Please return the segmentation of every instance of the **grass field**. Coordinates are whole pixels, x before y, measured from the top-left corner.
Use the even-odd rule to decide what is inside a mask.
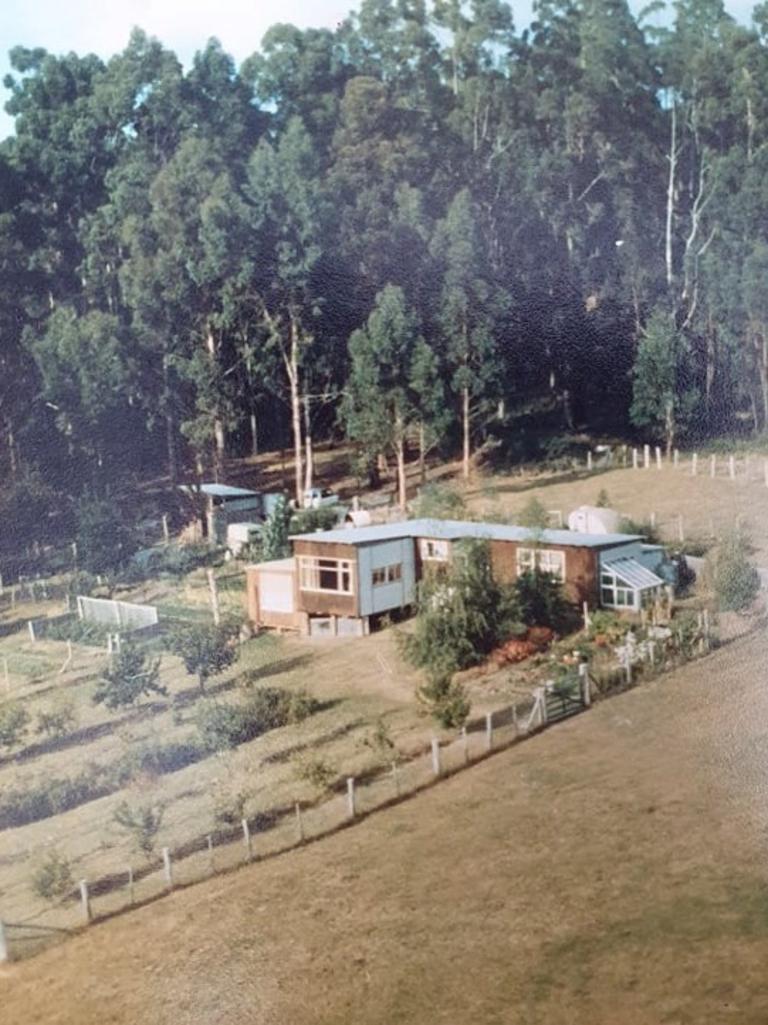
[[[765,866],[765,830],[768,820],[764,781],[768,767],[762,724],[768,715],[765,669],[768,638],[763,634],[739,642],[660,681],[618,697],[399,806],[308,848],[193,888],[100,926],[32,961],[3,968],[4,1017],[30,1025],[134,1025],[217,1025],[221,1023],[314,1025],[481,1022],[485,1025],[699,1025],[725,1022],[762,1025],[768,1018],[764,968],[768,954],[768,871]]]

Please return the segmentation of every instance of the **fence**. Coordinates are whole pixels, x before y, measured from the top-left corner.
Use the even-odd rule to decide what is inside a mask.
[[[158,610],[155,606],[135,604],[117,600],[77,596],[77,610],[79,618],[104,626],[113,626],[123,630],[135,630],[158,625]]]
[[[172,849],[163,847],[159,856],[141,866],[125,864],[110,875],[93,880],[81,880],[67,905],[56,909],[57,923],[41,926],[32,923],[0,924],[0,961],[24,958],[80,926],[154,900],[176,887],[189,886],[217,873],[230,871],[246,863],[269,858],[336,832],[369,814],[387,807],[543,729],[551,723],[588,708],[591,702],[590,682],[585,667],[579,676],[559,684],[549,684],[537,690],[528,700],[496,710],[467,723],[456,738],[442,744],[436,739],[410,758],[393,760],[390,765],[357,778],[349,777],[340,781],[328,797],[271,809],[208,834],[199,835]]]

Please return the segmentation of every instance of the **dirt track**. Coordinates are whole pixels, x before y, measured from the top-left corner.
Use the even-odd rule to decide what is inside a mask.
[[[768,1018],[768,849],[768,690],[765,670],[768,636],[751,637],[670,677],[617,698],[354,828],[289,856],[196,887],[102,926],[29,962],[8,966],[0,974],[3,1025],[108,1025],[244,1025],[494,1023],[530,1025],[764,1025]]]

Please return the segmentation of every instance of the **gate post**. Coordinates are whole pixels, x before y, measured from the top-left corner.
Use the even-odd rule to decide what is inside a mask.
[[[588,667],[588,663],[580,663],[579,667],[579,671],[581,698],[585,708],[591,707],[591,694]]]

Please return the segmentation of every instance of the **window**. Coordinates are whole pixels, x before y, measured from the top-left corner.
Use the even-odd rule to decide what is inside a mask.
[[[635,597],[636,593],[634,589],[626,585],[612,573],[604,570],[601,574],[601,604],[609,607],[634,609],[636,605]]]
[[[379,586],[400,581],[402,577],[402,564],[393,564],[393,565],[377,568],[372,571],[372,580],[373,586]]]
[[[422,560],[427,561],[447,561],[449,552],[448,546],[448,542],[444,540],[420,539],[420,552]]]
[[[300,589],[307,591],[317,591],[346,594],[352,594],[352,563],[347,560],[300,556],[299,560],[300,578]]]
[[[518,575],[523,573],[530,572],[536,567],[541,572],[547,572],[563,583],[565,579],[565,552],[557,550],[521,548],[517,548],[517,571]]]

